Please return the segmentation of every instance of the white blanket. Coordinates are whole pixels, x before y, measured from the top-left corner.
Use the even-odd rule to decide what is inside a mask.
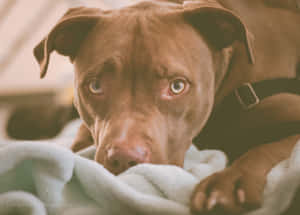
[[[189,199],[195,185],[204,178],[216,171],[223,169],[226,164],[226,157],[221,151],[198,151],[193,147],[187,152],[184,169],[173,166],[144,164],[133,167],[117,177],[111,174],[99,164],[90,159],[93,155],[95,150],[92,146],[78,155],[65,148],[57,145],[62,144],[67,146],[71,143],[79,122],[74,122],[57,139],[46,142],[14,142],[0,141],[0,214],[52,215],[56,214],[63,215],[107,215],[116,214],[129,215],[138,214],[185,215],[189,214]],[[295,148],[290,158],[280,163],[270,172],[265,190],[263,207],[250,215],[276,215],[287,208],[300,182],[300,142]]]

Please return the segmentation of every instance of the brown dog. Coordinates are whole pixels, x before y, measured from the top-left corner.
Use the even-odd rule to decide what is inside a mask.
[[[296,7],[299,1],[259,0],[226,0],[176,1],[159,0],[143,2],[119,10],[107,11],[82,7],[69,10],[41,43],[35,48],[35,55],[41,67],[41,78],[46,74],[51,52],[55,50],[62,55],[69,56],[75,67],[75,104],[80,115],[84,122],[73,147],[75,151],[94,143],[97,147],[95,159],[113,173],[117,174],[136,164],[148,162],[160,164],[171,164],[182,166],[185,153],[191,144],[192,140],[205,125],[210,115],[234,89],[247,82],[255,82],[267,79],[296,77],[300,54],[300,14]],[[255,101],[253,107],[237,112],[237,120],[231,122],[231,116],[236,117],[235,112],[209,127],[214,133],[213,142],[206,142],[212,146],[222,143],[221,149],[229,151],[239,148],[237,155],[246,152],[226,169],[209,177],[197,186],[192,197],[191,207],[194,212],[221,211],[232,213],[239,213],[259,206],[267,173],[278,162],[288,157],[299,136],[300,130],[270,143],[257,146],[227,139],[223,139],[221,134],[223,130],[238,134],[240,128],[247,129],[272,125],[278,122],[286,122],[300,120],[300,96],[288,93],[278,93],[259,102]]]

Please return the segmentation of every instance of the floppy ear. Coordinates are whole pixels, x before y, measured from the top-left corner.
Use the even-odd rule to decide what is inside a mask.
[[[252,64],[255,61],[253,51],[252,42],[254,38],[248,31],[246,26],[239,17],[229,10],[224,8],[220,5],[211,1],[203,3],[195,3],[191,1],[184,2],[184,11],[183,15],[185,19],[189,23],[197,29],[211,45],[218,49],[222,49],[232,45],[234,41],[239,41],[243,42],[246,48],[249,59]]]
[[[77,8],[73,8],[68,10],[65,14],[54,27],[46,37],[46,38],[39,43],[34,49],[34,55],[36,59],[40,65],[40,77],[43,78],[46,74],[49,62],[50,54],[55,50],[60,54],[65,56],[69,56],[72,61],[75,57],[78,50],[82,42],[85,38],[88,33],[91,29],[99,20],[101,13],[100,9],[92,8],[79,7]]]

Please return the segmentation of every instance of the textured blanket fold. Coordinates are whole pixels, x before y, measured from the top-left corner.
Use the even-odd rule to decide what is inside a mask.
[[[189,202],[190,196],[196,184],[208,175],[223,169],[226,165],[226,156],[221,151],[198,151],[193,147],[187,152],[184,169],[169,165],[158,165],[144,164],[136,166],[117,176],[111,174],[99,164],[91,160],[95,151],[93,146],[77,154],[59,145],[69,145],[72,141],[72,137],[79,123],[75,122],[57,139],[46,142],[14,142],[0,141],[0,214],[12,214],[41,215],[48,214],[71,215],[142,214],[156,214],[189,215]],[[268,176],[268,182],[265,188],[263,207],[248,214],[255,215],[274,215],[279,214],[288,207],[300,181],[300,144],[297,144],[290,158],[277,165]]]

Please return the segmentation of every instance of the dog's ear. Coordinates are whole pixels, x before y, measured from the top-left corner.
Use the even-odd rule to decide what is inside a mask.
[[[184,10],[183,15],[185,20],[198,30],[211,45],[218,49],[222,49],[227,47],[233,44],[237,40],[242,42],[245,44],[248,56],[251,63],[254,63],[255,59],[254,58],[252,43],[254,38],[250,33],[245,25],[239,17],[229,10],[224,8],[219,4],[215,3],[212,1],[205,1],[205,3],[199,3],[191,1],[188,1],[183,4]]]
[[[40,77],[43,78],[46,74],[49,62],[50,54],[55,50],[60,54],[65,56],[69,56],[72,61],[75,57],[80,45],[88,33],[91,29],[99,20],[101,13],[100,9],[92,8],[79,7],[75,8],[69,9],[54,27],[46,37],[46,38],[39,43],[34,49],[34,55],[36,59],[40,65]]]

